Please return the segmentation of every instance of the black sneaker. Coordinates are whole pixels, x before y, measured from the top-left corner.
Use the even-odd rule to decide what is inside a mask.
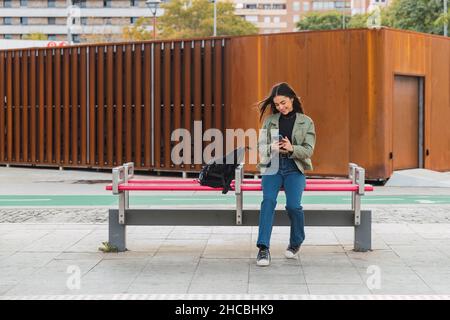
[[[259,250],[257,257],[257,265],[260,266],[268,266],[270,263],[271,258],[270,256],[270,252],[268,248],[263,248]]]
[[[289,259],[295,259],[300,250],[300,246],[293,247],[290,245],[289,245],[285,252],[285,257]]]

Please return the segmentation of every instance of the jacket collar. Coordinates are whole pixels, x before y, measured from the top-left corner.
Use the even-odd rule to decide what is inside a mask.
[[[271,123],[278,127],[279,123],[279,119],[281,114],[279,113],[277,113],[272,116]],[[301,113],[296,113],[296,117],[295,124],[301,124],[305,123],[304,117],[303,117]]]

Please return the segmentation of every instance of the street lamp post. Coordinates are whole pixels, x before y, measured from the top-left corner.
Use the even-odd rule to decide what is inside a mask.
[[[160,0],[148,0],[145,2],[147,6],[148,6],[152,13],[153,17],[153,40],[156,40],[156,15],[159,5],[164,1]]]
[[[214,7],[214,11],[213,28],[213,36],[217,36],[217,4],[216,6],[217,0],[208,0],[213,3]]]

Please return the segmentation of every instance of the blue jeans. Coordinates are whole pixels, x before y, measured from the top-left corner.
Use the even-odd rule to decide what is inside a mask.
[[[287,158],[280,158],[278,173],[271,175],[262,175],[262,181],[263,199],[261,206],[259,221],[259,231],[257,245],[259,247],[263,245],[269,248],[274,216],[278,193],[281,187],[283,187],[286,195],[286,209],[291,222],[289,245],[294,247],[302,244],[305,238],[304,223],[304,213],[301,204],[301,199],[306,183],[305,177],[295,164],[294,160]]]

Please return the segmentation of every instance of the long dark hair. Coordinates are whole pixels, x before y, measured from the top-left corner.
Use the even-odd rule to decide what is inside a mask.
[[[282,82],[277,84],[272,87],[270,95],[263,100],[258,103],[260,111],[260,120],[262,119],[265,112],[268,106],[272,107],[271,108],[272,114],[279,113],[279,112],[276,108],[275,104],[272,100],[277,96],[285,96],[293,99],[293,110],[298,113],[304,113],[301,102],[299,98],[292,88],[286,83]]]

